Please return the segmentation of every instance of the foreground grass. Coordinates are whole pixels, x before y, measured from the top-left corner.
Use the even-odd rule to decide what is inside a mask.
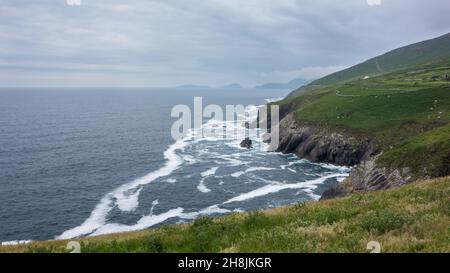
[[[416,183],[388,191],[354,195],[345,198],[321,202],[304,203],[265,211],[232,214],[221,218],[201,218],[191,224],[173,225],[149,230],[80,239],[82,252],[367,252],[366,248],[368,241],[377,241],[381,244],[383,252],[450,252],[450,177],[432,180]],[[49,241],[16,246],[0,247],[0,252],[67,252],[66,247],[67,241]]]

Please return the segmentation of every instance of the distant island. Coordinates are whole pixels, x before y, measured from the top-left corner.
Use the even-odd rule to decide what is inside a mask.
[[[310,81],[308,80],[302,79],[298,78],[300,79],[295,79],[289,82],[285,83],[268,83],[254,87],[257,89],[287,89],[292,90],[297,89],[310,83]]]
[[[181,89],[211,89],[212,87],[204,85],[192,85],[188,84],[186,85],[181,85],[176,87],[176,88]]]
[[[299,78],[290,81],[286,83],[280,83],[272,82],[254,86],[255,87],[249,87],[247,88],[261,89],[268,89],[291,90],[295,90],[302,87],[306,86],[312,81]],[[214,88],[223,89],[242,89],[246,88],[239,83],[230,83],[232,84],[227,84],[220,86],[213,87],[215,86],[202,85],[188,84],[176,86],[175,88],[180,89],[216,89]]]
[[[230,84],[222,86],[219,88],[228,89],[242,89],[243,87],[243,86],[237,83],[232,83],[234,84]]]

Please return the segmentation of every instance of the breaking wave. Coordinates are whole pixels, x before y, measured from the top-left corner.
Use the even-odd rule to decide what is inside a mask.
[[[350,169],[326,164],[315,164],[297,157],[265,152],[267,145],[260,139],[258,129],[251,129],[254,142],[254,149],[243,149],[238,145],[245,135],[240,135],[235,139],[226,139],[220,136],[211,136],[200,139],[194,137],[197,133],[194,129],[186,137],[175,142],[164,152],[165,163],[162,167],[143,176],[120,186],[103,196],[90,215],[81,225],[65,231],[55,239],[68,239],[84,236],[89,236],[145,229],[169,221],[192,220],[203,215],[225,214],[230,212],[269,207],[273,204],[272,200],[279,200],[279,205],[294,203],[300,200],[314,200],[320,197],[319,187],[328,181],[336,182],[345,178]],[[160,198],[165,192],[155,193],[156,197],[149,207],[149,213],[141,216],[132,223],[115,222],[112,211],[118,209],[121,213],[128,214],[135,212],[141,204],[140,199],[151,182],[163,182],[168,187],[173,187],[174,192],[170,192],[170,206],[158,214],[154,214],[165,200]],[[246,117],[240,116],[238,121],[234,123],[212,120],[206,122],[203,126],[216,129],[225,128],[234,130],[239,126],[243,126]],[[248,119],[256,119],[257,107],[252,107],[247,114]],[[177,197],[186,196],[188,193],[195,202],[179,202]]]

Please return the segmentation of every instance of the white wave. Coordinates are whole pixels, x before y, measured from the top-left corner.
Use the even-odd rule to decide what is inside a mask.
[[[339,183],[344,181],[347,177],[341,177],[337,178],[337,180]]]
[[[213,167],[209,169],[208,170],[201,173],[201,176],[204,177],[210,176],[215,174],[219,168],[220,167]]]
[[[288,168],[286,169],[294,173],[297,173],[297,171],[291,168]]]
[[[229,213],[231,211],[226,209],[220,208],[218,204],[207,207],[197,212],[191,212],[185,213],[183,208],[179,207],[158,215],[154,215],[151,213],[139,219],[137,223],[133,225],[127,225],[115,223],[108,224],[104,225],[96,230],[88,236],[95,236],[116,233],[133,231],[146,229],[153,226],[164,222],[170,219],[174,218],[178,218],[182,219],[191,220],[195,219],[202,215],[221,214]],[[157,200],[152,203],[155,205],[157,204]]]
[[[244,171],[236,172],[231,174],[232,177],[237,178],[243,175],[244,174],[251,172],[260,171],[276,170],[275,168],[261,167],[253,167],[249,168]]]
[[[200,182],[197,187],[198,190],[203,193],[207,193],[211,191],[209,188],[208,189],[204,183],[205,182],[205,178],[202,178],[200,181]]]
[[[139,203],[139,196],[142,189],[142,187],[132,192],[128,193],[124,192],[125,193],[119,193],[115,196],[117,205],[120,210],[126,212],[130,212],[134,210],[138,207]]]
[[[330,178],[340,177],[349,175],[345,174],[333,174],[331,175],[324,176],[317,179],[312,180],[293,184],[275,184],[267,185],[257,189],[240,195],[229,200],[223,203],[226,204],[236,202],[240,202],[244,201],[269,194],[278,192],[287,189],[313,189],[326,180]]]
[[[276,185],[281,184],[285,184],[285,182],[276,181],[272,180],[269,180],[257,175],[253,174],[249,174],[248,177],[252,178],[257,181],[259,182],[263,182],[267,184],[274,184]]]
[[[236,172],[231,174],[230,176],[237,178],[243,175],[244,173],[245,175],[245,171],[239,171],[241,172]]]
[[[13,241],[9,241],[1,242],[0,246],[11,246],[15,245],[28,244],[34,241],[30,240],[15,240]]]
[[[292,161],[285,165],[281,165],[280,168],[284,170],[286,168],[296,164],[308,163],[309,164],[318,166],[331,170],[336,170],[342,173],[350,172],[352,168],[353,167],[343,166],[339,166],[327,163],[318,163],[312,162],[308,160],[300,158],[293,154],[284,154],[280,152],[273,152],[273,154],[275,154],[289,158],[293,159],[294,158],[298,158],[298,160]]]
[[[171,183],[176,183],[177,181],[178,180],[174,178],[170,178],[166,180],[166,182]]]
[[[286,170],[285,169],[294,165],[298,163],[303,162],[303,160],[299,160],[301,161],[295,161],[287,163],[289,164],[284,165],[280,165],[280,167],[282,170]]]
[[[149,215],[143,216],[135,225],[127,225],[116,223],[111,223],[105,224],[105,218],[104,216],[105,208],[111,208],[113,203],[112,192],[106,197],[97,206],[89,218],[80,226],[65,232],[58,239],[77,237],[83,235],[88,234],[92,236],[145,229],[165,221],[172,218],[189,219],[195,219],[201,215],[222,214],[232,212],[227,209],[220,208],[220,204],[213,205],[199,211],[195,212],[184,213],[184,209],[180,207],[158,215],[153,215],[153,209],[158,204],[158,200],[153,201],[151,210]],[[312,190],[329,178],[340,178],[348,176],[348,174],[332,174],[312,180],[293,184],[285,184],[278,182],[272,182],[268,185],[247,193],[242,194],[227,201],[221,204],[226,204],[236,202],[241,202],[272,193],[278,192],[285,189],[303,189],[312,198],[316,200],[321,196],[314,194]],[[217,170],[213,172],[210,168],[204,176],[214,175]],[[272,168],[263,168],[267,170]]]
[[[308,194],[309,197],[316,201],[318,201],[319,200],[321,196],[314,193],[313,190],[314,189],[309,188],[307,189],[303,189],[302,192]]]
[[[112,208],[113,202],[112,197],[112,193],[108,193],[106,196],[101,199],[100,203],[96,205],[95,209],[92,211],[90,216],[79,226],[68,230],[64,232],[60,235],[55,238],[57,239],[63,240],[65,239],[69,239],[82,236],[90,233],[104,225],[105,225],[106,221],[106,216]]]
[[[161,214],[157,215],[148,215],[144,216],[140,219],[139,219],[137,223],[133,225],[127,225],[115,223],[106,224],[97,229],[91,234],[88,236],[95,236],[108,234],[115,233],[126,232],[138,230],[142,230],[160,223],[172,218],[179,217],[183,212],[183,208],[179,208],[173,209]]]
[[[232,167],[245,165],[251,163],[248,161],[244,161],[237,158],[235,157],[237,156],[231,156],[225,155],[220,158],[226,161],[227,161],[227,166]]]
[[[144,176],[136,179],[117,188],[103,197],[91,213],[91,214],[80,226],[67,230],[55,238],[58,239],[69,239],[97,232],[96,230],[102,228],[106,225],[106,217],[116,204],[122,211],[132,211],[136,209],[138,205],[138,199],[140,191],[139,188],[150,183],[160,177],[168,176],[174,171],[179,168],[183,161],[181,157],[177,155],[176,150],[183,150],[188,144],[189,137],[179,140],[170,146],[164,153],[164,157],[166,161],[165,165],[159,169]],[[113,224],[108,224],[108,226],[115,225]]]
[[[225,209],[219,207],[219,205],[212,205],[214,206],[210,206],[200,211],[199,214],[202,215],[220,214],[222,214],[230,212],[229,210]]]
[[[208,207],[197,212],[193,212],[185,213],[181,214],[179,217],[184,219],[191,220],[195,219],[200,216],[202,215],[221,214],[229,213],[230,211],[231,210],[221,208],[220,209],[219,204],[217,204]]]
[[[349,172],[352,168],[351,167],[343,166],[339,166],[331,164],[325,163],[312,163],[312,164],[321,166],[322,167],[326,168],[330,170],[336,170],[343,173],[345,172]]]
[[[198,190],[204,193],[207,193],[211,191],[209,188],[208,189],[204,183],[206,178],[207,177],[211,176],[215,174],[219,168],[220,167],[213,167],[201,173],[202,178],[203,177],[200,181],[199,185],[197,187]]]
[[[310,193],[309,196],[311,198],[315,201],[319,201],[321,197],[322,196],[312,193]]]
[[[150,210],[150,215],[153,215],[153,211],[155,207],[159,204],[159,200],[157,199],[152,202],[152,206]]]

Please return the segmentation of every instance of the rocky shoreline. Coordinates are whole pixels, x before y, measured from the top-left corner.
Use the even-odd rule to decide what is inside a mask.
[[[291,113],[281,120],[279,128],[280,137],[279,147],[275,151],[285,153],[293,153],[303,158],[305,158],[313,162],[327,163],[346,166],[354,166],[368,159],[377,152],[375,150],[375,145],[373,141],[369,139],[358,139],[352,136],[346,135],[342,133],[334,132],[318,126],[301,126],[297,125]]]
[[[286,154],[292,153],[316,163],[328,163],[336,165],[353,167],[348,178],[339,184],[323,193],[321,200],[331,199],[344,196],[351,193],[360,192],[365,192],[377,190],[383,190],[403,185],[414,181],[409,168],[397,169],[390,169],[377,163],[377,159],[382,151],[372,139],[357,137],[344,132],[340,132],[319,126],[310,126],[300,125],[295,122],[292,114],[288,114],[281,120],[279,125],[280,139],[278,147],[272,147],[273,151],[281,152]]]

